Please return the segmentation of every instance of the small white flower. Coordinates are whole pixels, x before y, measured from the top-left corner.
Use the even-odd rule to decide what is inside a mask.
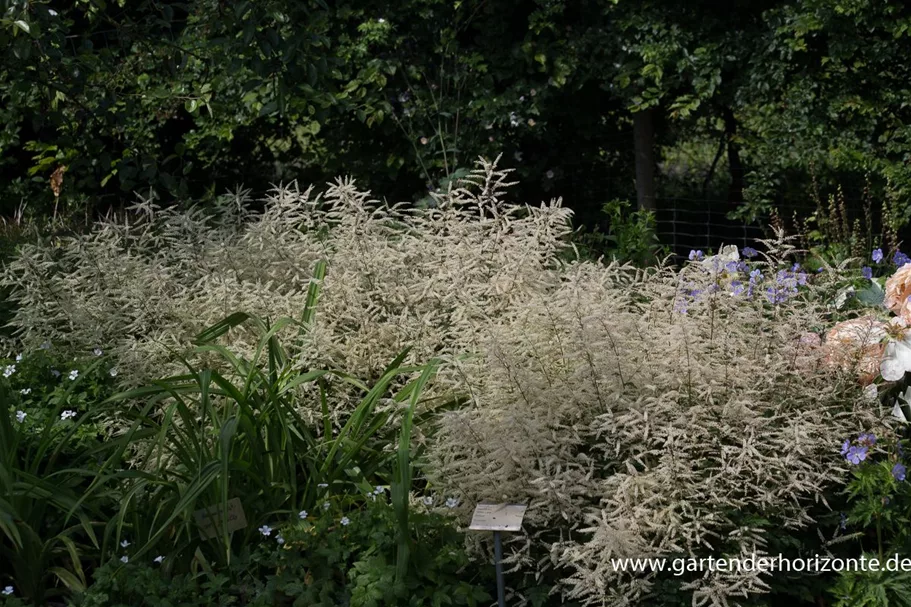
[[[385,19],[383,18],[379,18],[378,17],[377,22],[381,24],[385,23]]]
[[[348,517],[343,517],[340,521],[341,525],[346,526],[350,524],[350,519],[349,521]]]
[[[60,371],[56,370],[57,369],[52,369],[51,371],[52,375],[56,378],[59,378],[61,375]]]
[[[554,175],[554,173],[552,170],[548,170],[545,175],[549,179],[553,179]]]
[[[124,539],[120,544],[122,548],[127,548],[130,544],[130,542],[128,540]]]
[[[328,487],[328,484],[326,483],[320,483],[316,486],[318,486],[318,488],[324,488]]]
[[[129,562],[129,560],[128,556],[125,555],[120,558],[120,561],[125,564]]]
[[[18,354],[15,359],[17,363],[22,361],[23,356],[22,354]]]
[[[75,380],[79,375],[79,371],[77,370],[72,370],[69,374],[69,376],[68,376],[70,380]]]
[[[380,486],[376,486],[374,493],[378,495],[384,493],[385,490],[384,487]]]
[[[25,388],[19,391],[23,395],[29,395],[31,391],[31,389],[29,388]]]
[[[272,532],[272,528],[267,525],[264,525],[258,529],[260,533],[264,536],[270,536]]]
[[[94,356],[99,357],[103,355],[103,350],[99,348],[95,348],[93,351]]]
[[[70,419],[75,417],[76,416],[76,412],[72,410],[66,410],[61,413],[61,419],[64,420]]]
[[[58,15],[57,11],[56,11],[52,9],[48,9],[48,11],[49,15],[53,17]]]
[[[161,564],[165,558],[165,557],[161,555],[152,560],[156,563]]]
[[[285,539],[279,534],[276,538],[278,545],[284,545],[285,543]]]
[[[308,512],[305,510],[303,510],[299,512],[299,518],[302,520],[306,519],[308,515]]]
[[[12,595],[14,593],[14,589],[13,586],[7,586],[3,589],[2,594],[8,596]]]
[[[432,506],[433,504],[433,497],[429,496],[424,496],[423,501],[424,505],[428,506]]]
[[[19,410],[16,414],[17,421],[20,423],[24,422],[25,419],[27,415],[28,414],[23,411]]]
[[[324,510],[328,510],[330,507],[330,502],[324,502],[323,506]]]
[[[110,369],[109,373],[111,377],[117,377],[118,373],[118,371],[116,367]]]
[[[7,378],[11,376],[16,370],[16,366],[14,365],[9,365],[4,368],[3,376]]]
[[[446,507],[451,509],[457,507],[459,503],[459,499],[453,497],[447,498],[445,503]]]
[[[863,394],[866,399],[872,401],[877,399],[878,393],[878,388],[876,384],[870,384],[863,389]]]

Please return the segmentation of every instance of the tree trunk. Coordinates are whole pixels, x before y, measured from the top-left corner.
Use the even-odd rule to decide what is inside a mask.
[[[728,193],[728,203],[733,206],[740,205],[743,201],[744,179],[744,168],[739,153],[739,146],[736,141],[737,126],[737,122],[732,110],[726,107],[723,110],[723,117],[727,142],[728,160],[728,164],[731,180]]]
[[[634,125],[634,141],[637,197],[639,209],[656,211],[655,162],[655,149],[654,108],[633,113]]]

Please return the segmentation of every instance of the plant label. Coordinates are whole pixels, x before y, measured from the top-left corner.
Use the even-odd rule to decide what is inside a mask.
[[[221,518],[223,511],[219,505],[194,512],[194,518],[199,528],[202,539],[210,539],[217,536],[221,532],[222,526],[222,522]],[[246,527],[247,523],[240,499],[234,498],[227,502],[227,515],[226,526],[229,533]]]
[[[495,504],[481,503],[476,506],[468,529],[475,530],[498,531],[520,531],[522,523],[527,506],[519,504]]]

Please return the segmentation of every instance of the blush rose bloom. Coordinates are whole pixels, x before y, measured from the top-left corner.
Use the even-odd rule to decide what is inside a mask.
[[[907,322],[911,323],[911,302],[909,302],[909,296],[911,296],[911,262],[898,268],[894,274],[888,278],[885,284],[884,305],[898,316]]]
[[[879,375],[881,362],[885,347],[883,340],[887,337],[886,324],[871,315],[860,318],[844,321],[834,326],[827,334],[824,346],[826,364],[843,370],[856,372],[861,385],[868,385]]]

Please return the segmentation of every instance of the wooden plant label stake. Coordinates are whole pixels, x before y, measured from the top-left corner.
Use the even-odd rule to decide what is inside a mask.
[[[203,540],[214,538],[221,532],[221,521],[222,509],[219,505],[194,512],[194,518],[200,530],[200,534]],[[228,533],[245,528],[247,524],[240,498],[233,498],[227,502],[227,529]]]
[[[481,503],[476,506],[469,529],[474,530],[503,531],[520,531],[522,523],[527,506],[519,504],[493,504]]]

